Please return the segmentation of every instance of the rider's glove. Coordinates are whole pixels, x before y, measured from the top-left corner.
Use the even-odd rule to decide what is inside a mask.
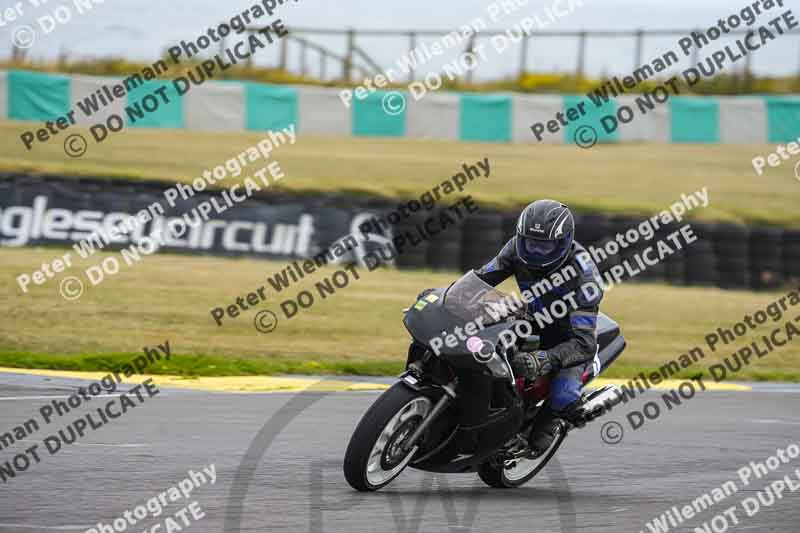
[[[536,360],[538,368],[537,375],[546,375],[560,370],[561,365],[559,360],[546,351],[540,350],[530,354]]]
[[[515,376],[524,377],[529,381],[534,381],[537,377],[551,373],[560,369],[560,362],[554,357],[550,355],[545,351],[538,351],[530,353],[518,353],[516,357],[512,360],[512,369]]]

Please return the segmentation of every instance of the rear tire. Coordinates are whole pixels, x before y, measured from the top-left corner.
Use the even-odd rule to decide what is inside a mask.
[[[432,404],[430,399],[400,382],[394,385],[380,396],[363,416],[351,438],[345,455],[343,467],[345,478],[354,489],[361,491],[375,491],[388,484],[403,471],[417,450],[416,446],[406,453],[401,452],[400,446],[405,438],[409,437],[431,410]]]
[[[482,464],[478,470],[478,474],[481,480],[489,486],[495,488],[513,488],[521,486],[537,475],[549,462],[562,444],[567,434],[566,424],[562,422],[559,426],[558,433],[550,447],[542,456],[536,459],[520,459],[499,463],[495,460],[490,460]],[[510,463],[515,463],[514,467],[510,469]]]

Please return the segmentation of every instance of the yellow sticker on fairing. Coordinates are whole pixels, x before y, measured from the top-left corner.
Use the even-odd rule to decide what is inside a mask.
[[[434,294],[430,294],[425,297],[426,298],[424,299],[431,303],[437,302],[436,301],[440,298],[436,295]]]
[[[423,301],[425,300],[420,300],[415,304],[414,308],[418,310],[422,310],[427,304],[429,302]]]

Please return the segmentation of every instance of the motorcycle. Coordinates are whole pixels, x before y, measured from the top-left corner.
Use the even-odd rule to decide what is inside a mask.
[[[541,339],[535,335],[509,335],[511,331],[530,331],[530,317],[523,311],[501,316],[491,308],[509,301],[509,296],[482,281],[474,272],[470,271],[448,287],[431,290],[404,312],[404,324],[412,338],[407,357],[406,372],[369,407],[356,427],[345,453],[343,468],[348,483],[358,491],[375,491],[389,484],[407,467],[438,473],[476,473],[488,486],[499,488],[519,487],[538,474],[556,453],[569,432],[604,414],[622,400],[618,387],[610,385],[583,395],[581,405],[568,416],[557,420],[555,437],[547,450],[536,453],[530,447],[526,436],[549,395],[550,376],[541,376],[531,383],[515,376],[510,362],[517,351],[529,352],[538,349]],[[627,345],[617,323],[604,314],[598,313],[598,351],[594,360],[583,372],[583,383],[587,385],[618,358]],[[430,342],[435,338],[449,341]]]

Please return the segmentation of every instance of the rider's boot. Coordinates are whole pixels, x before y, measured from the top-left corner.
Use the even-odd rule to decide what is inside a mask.
[[[552,444],[556,436],[556,432],[558,425],[558,414],[545,404],[536,414],[532,422],[532,428],[528,437],[529,445],[534,454],[538,456],[545,452]]]
[[[529,437],[529,445],[534,454],[538,456],[545,452],[552,444],[555,438],[559,425],[559,419],[569,420],[574,426],[583,427],[584,424],[580,417],[580,409],[583,404],[583,398],[573,402],[561,411],[555,411],[545,404],[536,414],[532,422],[532,427]]]

